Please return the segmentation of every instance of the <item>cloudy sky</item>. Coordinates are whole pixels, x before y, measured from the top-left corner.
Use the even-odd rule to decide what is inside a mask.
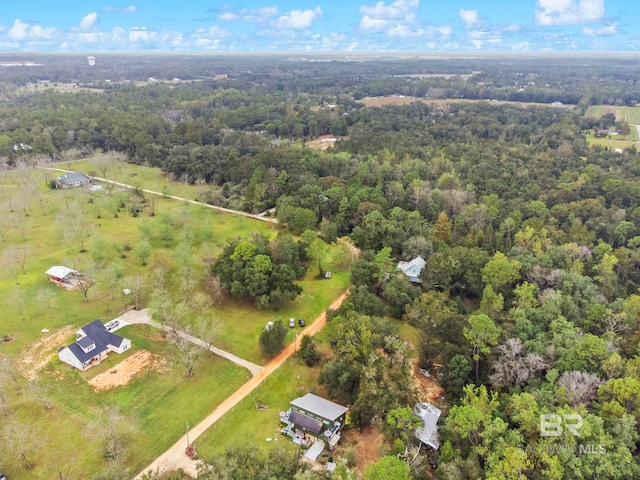
[[[392,1],[330,0],[246,0],[241,3],[229,3],[186,0],[136,0],[132,3],[105,3],[98,0],[4,0],[0,12],[0,52],[211,51],[363,51],[490,51],[513,52],[576,51],[640,51],[640,0],[398,0]]]

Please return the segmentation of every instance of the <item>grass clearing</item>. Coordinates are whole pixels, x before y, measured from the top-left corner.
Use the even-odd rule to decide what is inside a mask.
[[[608,113],[611,113],[615,115],[617,121],[629,123],[631,125],[640,125],[640,108],[636,107],[605,105],[599,105],[595,106],[590,106],[587,110],[585,115],[591,117],[598,118]]]
[[[278,412],[288,410],[290,401],[309,392],[325,396],[323,390],[317,383],[319,367],[309,368],[298,357],[292,357],[229,413],[208,430],[195,442],[199,457],[206,459],[217,453],[222,453],[228,445],[238,445],[255,444],[264,452],[279,446],[284,446],[294,451],[297,447],[293,442],[279,432],[280,424]],[[260,404],[268,406],[268,410],[259,410],[255,407]],[[269,437],[273,441],[266,441]]]

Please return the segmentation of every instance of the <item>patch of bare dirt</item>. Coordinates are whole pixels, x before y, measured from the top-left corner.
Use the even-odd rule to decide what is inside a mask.
[[[356,466],[360,472],[363,472],[366,466],[379,460],[381,448],[383,443],[383,435],[376,427],[364,428],[361,432],[355,429],[347,431],[344,436],[343,445],[355,445]]]
[[[66,340],[76,331],[76,327],[68,326],[60,330],[42,337],[27,349],[24,349],[24,353],[17,358],[17,365],[19,369],[28,380],[34,380],[38,374],[50,361],[52,355],[55,354],[60,347],[65,345]]]
[[[324,150],[328,149],[330,147],[334,146],[336,141],[340,138],[332,135],[323,135],[313,140],[306,142],[306,146],[313,148]]]
[[[95,392],[107,390],[117,387],[126,385],[138,374],[147,368],[152,368],[156,369],[166,363],[166,359],[158,355],[153,354],[146,350],[138,350],[115,366],[97,375],[89,380],[88,383],[93,386]]]
[[[441,403],[440,397],[445,395],[445,390],[440,385],[434,377],[427,377],[420,372],[416,359],[412,360],[415,385],[419,393],[419,401],[428,402],[437,405]]]

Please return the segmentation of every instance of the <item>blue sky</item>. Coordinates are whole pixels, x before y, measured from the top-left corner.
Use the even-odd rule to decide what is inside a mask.
[[[113,3],[97,0],[5,0],[0,11],[0,52],[109,52],[188,51],[199,52],[286,51],[305,52],[349,51],[362,52],[399,51],[434,52],[459,51],[537,52],[556,51],[640,51],[640,0],[397,0],[393,1],[357,0],[306,0],[292,1],[246,0],[240,3],[230,3],[183,0],[136,0],[132,3]]]

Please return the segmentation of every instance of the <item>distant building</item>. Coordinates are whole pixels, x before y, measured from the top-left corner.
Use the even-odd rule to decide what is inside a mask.
[[[58,177],[55,181],[56,188],[61,189],[71,188],[81,186],[86,186],[90,184],[90,178],[83,173],[79,172],[71,172]]]
[[[401,271],[408,277],[411,282],[417,283],[421,283],[420,275],[422,271],[426,265],[426,261],[420,256],[419,256],[408,262],[400,261],[397,266],[397,269]]]
[[[94,66],[96,61],[95,56],[87,56],[86,58],[89,66]]]
[[[414,408],[414,414],[420,418],[423,424],[415,430],[415,436],[423,443],[436,450],[440,447],[437,428],[437,423],[441,414],[441,410],[428,403],[417,403]]]

